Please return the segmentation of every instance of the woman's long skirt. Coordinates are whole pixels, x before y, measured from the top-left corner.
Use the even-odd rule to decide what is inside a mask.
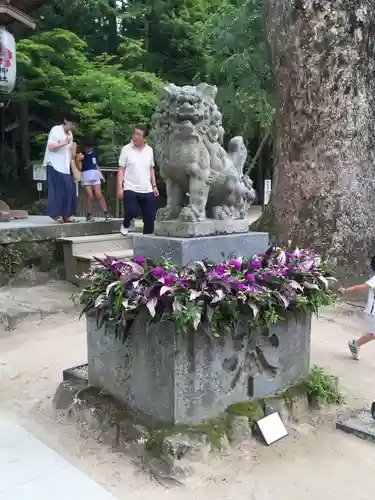
[[[47,165],[47,172],[48,194],[48,215],[53,218],[60,217],[72,217],[76,212],[76,189],[74,180],[72,174],[64,174],[55,170],[52,165]]]

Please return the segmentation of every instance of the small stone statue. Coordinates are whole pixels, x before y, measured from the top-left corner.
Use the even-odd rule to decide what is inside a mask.
[[[251,179],[242,173],[247,153],[242,137],[235,137],[229,142],[228,152],[222,147],[224,132],[222,125],[222,116],[215,102],[217,88],[201,82],[198,86],[188,86],[180,87],[170,84],[163,89],[160,100],[152,119],[155,157],[166,183],[167,193],[167,206],[159,210],[157,216],[158,220],[168,220],[177,219],[188,222],[203,221],[207,219],[225,220],[244,219],[248,208],[256,198]]]

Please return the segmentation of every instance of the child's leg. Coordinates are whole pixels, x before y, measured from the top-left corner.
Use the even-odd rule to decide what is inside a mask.
[[[99,202],[104,214],[108,214],[108,210],[106,202],[104,197],[101,191],[101,187],[100,184],[94,186],[94,193],[96,198]]]
[[[371,333],[368,333],[356,340],[351,340],[348,345],[351,353],[354,359],[359,360],[360,356],[359,351],[360,351],[360,347],[374,340],[375,340],[375,334]]]
[[[85,185],[84,188],[87,198],[87,217],[91,217],[93,213],[93,187],[90,185]]]
[[[357,346],[360,347],[375,339],[375,335],[371,333],[368,333],[359,338],[356,342]]]

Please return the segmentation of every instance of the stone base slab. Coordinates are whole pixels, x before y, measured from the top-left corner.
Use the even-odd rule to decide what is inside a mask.
[[[196,222],[189,222],[177,220],[163,221],[156,221],[154,234],[158,236],[165,236],[183,238],[190,238],[206,236],[222,235],[238,233],[247,233],[249,229],[249,222],[247,219],[229,220],[223,220],[205,219],[207,220]]]
[[[346,419],[342,419],[336,423],[336,428],[355,435],[363,439],[370,441],[375,442],[375,421],[372,417],[371,411],[366,410],[361,410],[356,414]]]
[[[180,238],[163,236],[134,234],[133,241],[134,257],[148,257],[158,262],[162,257],[167,258],[176,265],[186,265],[193,261],[208,259],[215,262],[220,262],[224,258],[234,254],[238,256],[250,256],[256,253],[263,252],[269,247],[269,238],[268,233],[254,232],[246,232],[248,233],[188,238]]]

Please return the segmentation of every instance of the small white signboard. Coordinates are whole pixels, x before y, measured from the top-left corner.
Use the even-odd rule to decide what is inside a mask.
[[[278,413],[276,412],[263,418],[257,422],[260,431],[267,445],[270,445],[284,437],[288,435],[287,429],[285,427]]]
[[[34,164],[33,167],[33,180],[36,181],[42,182],[47,180],[47,171],[46,166],[40,165],[42,164]]]
[[[43,187],[42,182],[38,182],[37,185],[37,191],[40,192],[42,191]]]
[[[266,205],[269,203],[272,190],[272,181],[269,179],[265,179],[264,184],[264,205]]]

